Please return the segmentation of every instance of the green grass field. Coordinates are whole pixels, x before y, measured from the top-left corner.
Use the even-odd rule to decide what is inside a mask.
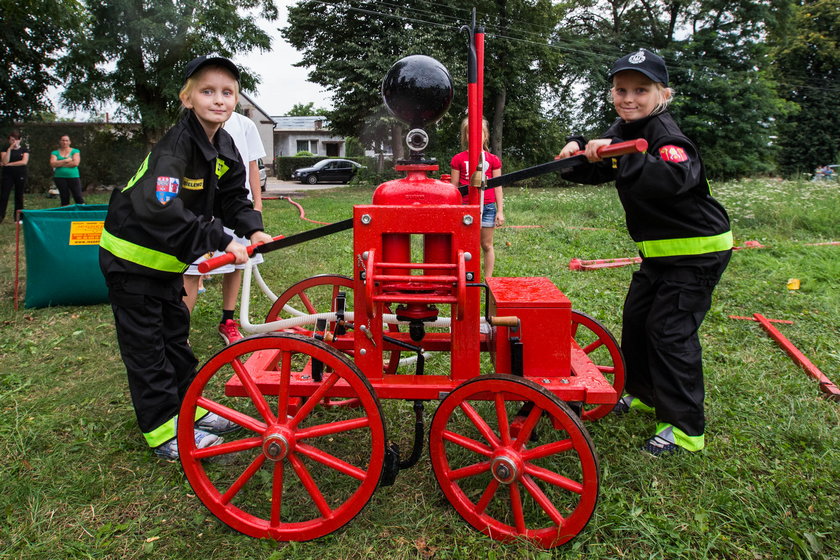
[[[840,240],[840,191],[835,184],[756,179],[715,185],[715,194],[730,211],[737,246],[754,239],[766,247],[735,252],[701,332],[706,366],[707,448],[702,453],[657,461],[638,450],[655,425],[644,415],[610,416],[587,425],[600,460],[601,486],[598,506],[587,528],[566,546],[547,553],[526,543],[500,544],[471,529],[444,498],[435,480],[426,451],[415,468],[401,472],[394,486],[378,489],[365,509],[344,528],[319,540],[303,543],[260,541],[234,532],[209,513],[193,493],[179,465],[156,460],[144,444],[136,424],[116,343],[111,312],[107,305],[13,310],[15,229],[9,220],[0,225],[0,412],[0,559],[128,558],[215,559],[488,558],[826,559],[840,560],[840,404],[823,398],[816,384],[753,322],[731,320],[728,315],[761,315],[794,321],[778,328],[834,382],[840,384],[840,246],[806,244]],[[538,225],[542,228],[498,229],[496,276],[547,276],[569,297],[576,308],[597,318],[618,334],[623,297],[635,266],[594,271],[568,271],[568,260],[634,256],[634,246],[624,230],[623,213],[612,188],[528,189],[506,188],[506,213],[509,225]],[[346,232],[268,255],[260,271],[277,294],[298,280],[320,273],[351,273],[351,234]],[[200,299],[193,319],[192,344],[201,363],[221,349],[217,328],[221,282],[214,280]],[[369,203],[372,188],[351,187],[299,199],[311,219],[330,222],[351,216],[354,203]],[[315,226],[299,220],[297,210],[283,200],[268,200],[265,212],[269,232],[289,234]],[[390,401],[383,405],[391,437],[409,449],[413,416],[409,403]],[[252,321],[261,322],[269,306],[266,298],[254,294]],[[29,196],[28,208],[54,206],[56,201]],[[801,289],[787,290],[789,278],[799,278]],[[98,193],[88,201],[104,203],[107,196]],[[428,421],[435,410],[432,402],[425,408]]]

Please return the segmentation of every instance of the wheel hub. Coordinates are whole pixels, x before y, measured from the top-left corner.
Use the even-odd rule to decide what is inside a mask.
[[[282,461],[288,454],[291,447],[288,440],[283,434],[277,433],[272,433],[264,438],[262,446],[263,452],[270,461]]]
[[[519,463],[515,458],[504,455],[500,455],[491,460],[491,473],[498,482],[508,485],[519,479],[522,472]]]

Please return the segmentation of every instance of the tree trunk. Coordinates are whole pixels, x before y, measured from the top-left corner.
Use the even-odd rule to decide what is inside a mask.
[[[493,122],[491,124],[491,139],[490,152],[497,156],[501,157],[502,152],[503,140],[504,112],[506,103],[506,89],[502,86],[494,96]]]

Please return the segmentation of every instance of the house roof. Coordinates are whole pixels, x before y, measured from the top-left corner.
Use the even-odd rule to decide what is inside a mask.
[[[329,124],[325,116],[272,116],[271,118],[276,122],[275,130],[280,131],[322,131],[329,132]],[[321,121],[321,127],[316,126],[317,121]]]

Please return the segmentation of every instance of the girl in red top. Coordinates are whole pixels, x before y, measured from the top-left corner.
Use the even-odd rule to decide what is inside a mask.
[[[492,277],[495,259],[494,246],[494,227],[503,225],[505,219],[502,186],[484,191],[483,207],[481,221],[481,245],[484,258],[484,278]],[[451,183],[460,189],[465,205],[468,201],[469,172],[468,151],[464,151],[451,158]],[[500,158],[489,152],[489,122],[482,118],[484,161],[484,171],[488,179],[500,176],[502,164]],[[464,119],[461,125],[461,147],[466,150],[468,146],[468,119]]]

